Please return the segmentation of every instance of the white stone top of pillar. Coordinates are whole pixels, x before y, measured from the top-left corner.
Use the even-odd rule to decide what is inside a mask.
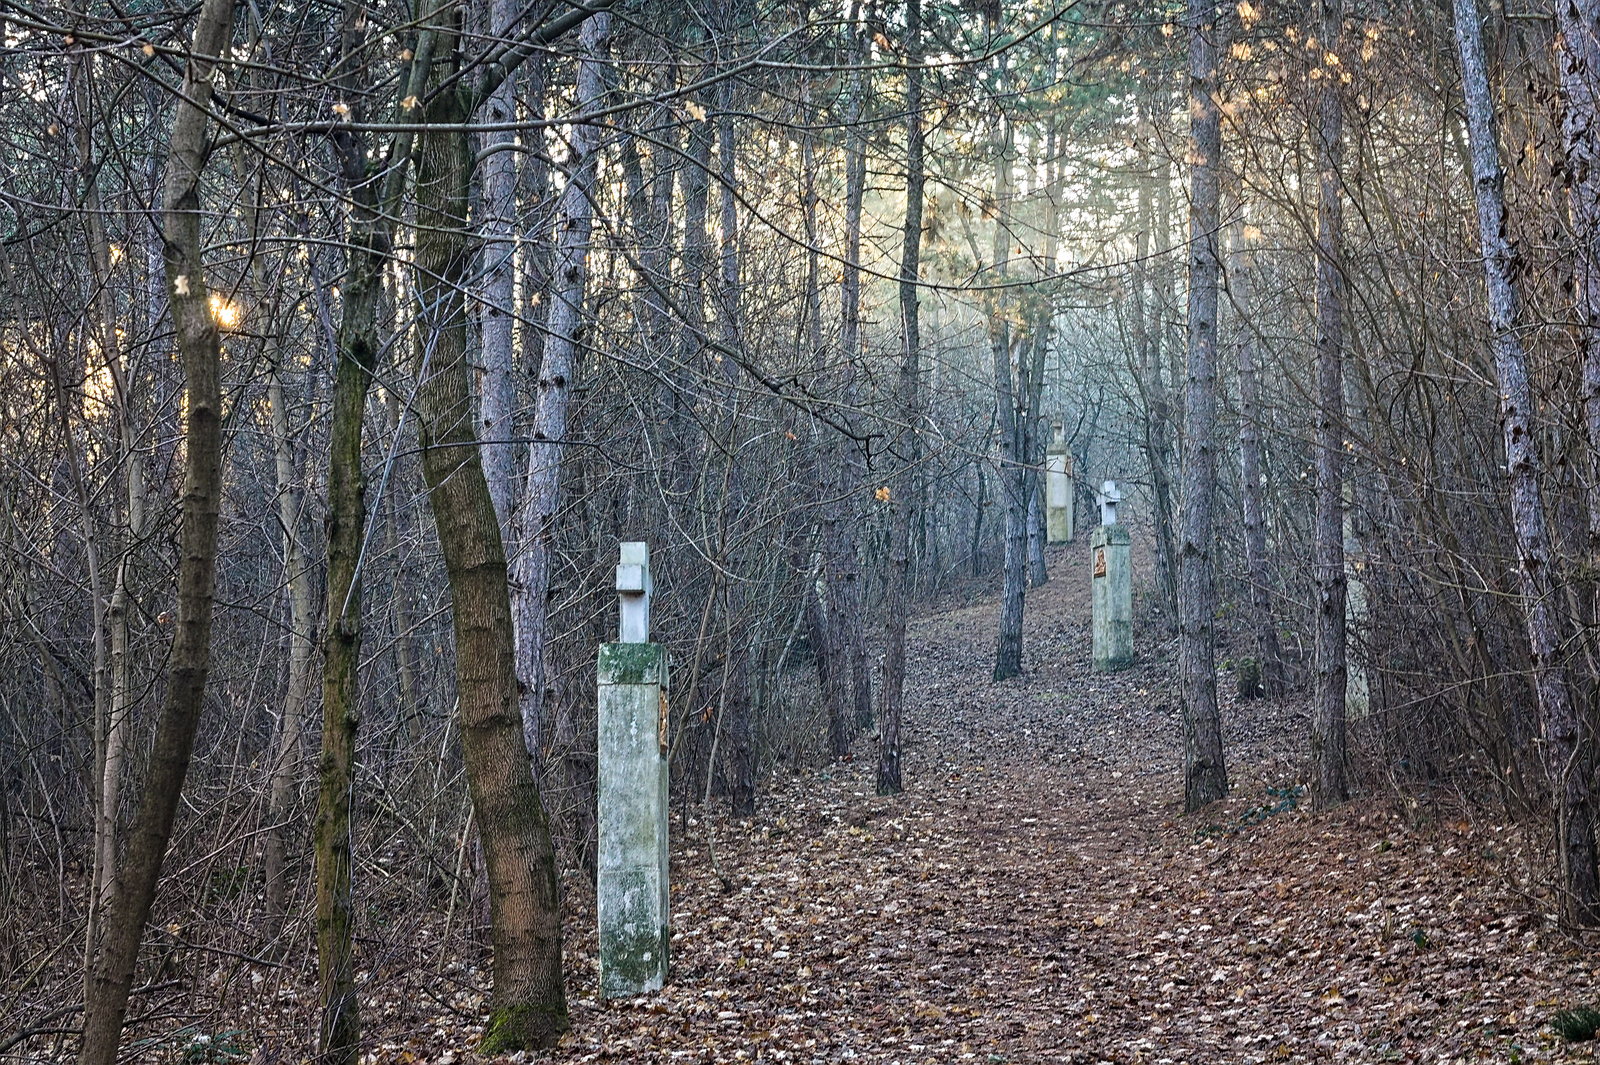
[[[648,643],[650,638],[650,601],[653,590],[647,544],[643,542],[622,542],[620,546],[620,556],[615,585],[619,598],[619,643]]]
[[[1102,525],[1113,525],[1117,523],[1117,507],[1122,498],[1122,494],[1113,480],[1106,480],[1102,486],[1098,499],[1101,510]]]

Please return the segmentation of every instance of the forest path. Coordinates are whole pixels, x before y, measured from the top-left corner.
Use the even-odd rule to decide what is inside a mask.
[[[1051,583],[1028,594],[1027,675],[1000,684],[990,682],[996,611],[992,600],[930,614],[911,624],[905,795],[886,799],[872,794],[873,739],[861,738],[854,762],[780,778],[752,822],[697,818],[674,839],[674,981],[661,995],[602,1006],[594,1000],[593,942],[583,914],[572,921],[574,1027],[555,1060],[1017,1062],[1592,1061],[1556,1041],[1545,1023],[1555,1008],[1592,995],[1595,965],[1547,928],[1505,880],[1522,843],[1512,830],[1435,810],[1401,817],[1388,802],[1362,801],[1319,819],[1298,808],[1263,814],[1281,799],[1264,788],[1293,777],[1295,738],[1305,726],[1292,707],[1259,703],[1225,709],[1234,797],[1193,818],[1181,817],[1175,679],[1168,648],[1139,633],[1140,666],[1109,678],[1088,672],[1086,546],[1053,550]]]

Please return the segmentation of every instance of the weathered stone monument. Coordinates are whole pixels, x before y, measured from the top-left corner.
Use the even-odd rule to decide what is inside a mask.
[[[1052,438],[1046,453],[1045,483],[1047,540],[1051,543],[1064,543],[1072,540],[1075,533],[1075,513],[1071,455],[1065,436],[1063,423],[1055,420],[1052,424]]]
[[[1104,481],[1098,500],[1101,510],[1101,525],[1095,529],[1091,539],[1093,565],[1092,588],[1092,670],[1096,672],[1112,672],[1127,668],[1133,664],[1131,563],[1130,558],[1130,536],[1125,526],[1117,524],[1117,507],[1121,500],[1121,494],[1114,481]]]
[[[660,989],[667,979],[669,950],[667,669],[664,648],[649,641],[651,577],[646,543],[622,542],[616,580],[620,610],[619,641],[600,645],[598,659],[598,848],[597,895],[601,995],[606,998],[630,997]]]

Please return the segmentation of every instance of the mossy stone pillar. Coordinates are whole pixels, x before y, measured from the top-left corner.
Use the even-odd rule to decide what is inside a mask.
[[[1114,672],[1130,667],[1134,661],[1131,581],[1130,536],[1127,527],[1119,524],[1097,526],[1091,537],[1091,552],[1093,564],[1092,589],[1092,670],[1096,672]]]
[[[621,600],[623,642],[602,644],[598,654],[598,846],[597,899],[601,996],[607,998],[632,997],[662,988],[667,977],[669,944],[667,664],[663,647],[647,641],[651,579],[644,544],[624,544],[616,584]]]

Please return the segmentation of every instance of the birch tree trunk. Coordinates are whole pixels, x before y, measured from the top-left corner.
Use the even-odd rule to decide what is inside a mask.
[[[1321,0],[1321,34],[1326,57],[1312,70],[1320,71],[1316,149],[1319,187],[1316,244],[1317,365],[1316,500],[1313,535],[1314,581],[1316,590],[1314,715],[1311,745],[1316,774],[1313,803],[1322,810],[1346,801],[1346,573],[1344,550],[1344,452],[1342,224],[1341,179],[1343,100],[1339,51],[1342,38],[1342,0]]]
[[[517,134],[507,127],[483,133],[479,172],[482,248],[481,372],[479,394],[480,435],[485,475],[503,534],[510,541],[511,519],[516,509],[515,447],[510,441],[515,434],[514,415],[516,398],[514,340],[516,316],[516,225],[518,174]],[[516,77],[507,77],[485,102],[483,117],[486,123],[509,124],[516,116]],[[520,15],[520,6],[511,0],[489,0],[487,16],[494,39],[505,39]]]
[[[924,132],[922,122],[922,51],[921,0],[907,0],[905,19],[907,175],[898,294],[902,329],[902,359],[899,375],[899,426],[891,459],[898,465],[892,477],[889,498],[892,509],[889,568],[885,596],[886,626],[879,718],[879,745],[875,790],[885,796],[903,791],[900,736],[904,694],[907,616],[911,582],[910,560],[920,446],[920,399],[919,376],[920,342],[918,303],[924,184]]]
[[[200,182],[209,154],[206,131],[219,57],[228,44],[233,11],[232,0],[204,0],[199,13],[171,131],[161,219],[170,312],[185,380],[184,473],[176,619],[167,680],[141,801],[119,872],[99,955],[89,963],[80,1065],[114,1065],[141,940],[163,864],[202,709],[209,667],[216,542],[222,482],[222,437],[219,334],[209,306],[204,268]]]
[[[1454,0],[1455,35],[1461,62],[1463,91],[1472,163],[1473,189],[1483,253],[1490,330],[1511,496],[1511,514],[1517,546],[1520,600],[1530,646],[1530,667],[1536,692],[1545,769],[1555,809],[1556,844],[1561,877],[1561,912],[1564,923],[1574,927],[1593,924],[1600,916],[1600,881],[1597,877],[1591,786],[1593,763],[1579,708],[1574,704],[1561,654],[1562,625],[1545,514],[1527,359],[1519,334],[1516,255],[1506,230],[1504,179],[1476,0]]]
[[[542,759],[545,682],[545,650],[555,522],[559,509],[561,463],[566,450],[571,385],[580,350],[593,220],[593,202],[602,130],[594,124],[576,123],[571,127],[569,175],[560,199],[553,285],[549,301],[544,348],[539,371],[532,437],[518,522],[520,550],[515,563],[512,596],[522,727],[525,743],[537,774]],[[583,53],[577,76],[579,113],[598,108],[606,90],[602,56],[610,27],[610,14],[601,12],[585,23],[578,39]]]
[[[1214,622],[1216,607],[1214,576],[1213,505],[1216,487],[1215,420],[1217,392],[1216,355],[1219,265],[1219,181],[1221,162],[1220,112],[1217,91],[1220,28],[1215,6],[1206,0],[1189,0],[1189,110],[1191,118],[1191,180],[1187,374],[1181,542],[1179,556],[1179,665],[1183,706],[1185,807],[1190,813],[1226,795],[1228,785],[1222,746],[1215,665]]]
[[[1586,492],[1588,548],[1592,564],[1600,558],[1600,135],[1597,99],[1600,95],[1600,0],[1557,0],[1556,9],[1560,63],[1560,82],[1564,108],[1562,119],[1567,193],[1575,239],[1575,304],[1582,361],[1582,406],[1589,444],[1589,479]]]

